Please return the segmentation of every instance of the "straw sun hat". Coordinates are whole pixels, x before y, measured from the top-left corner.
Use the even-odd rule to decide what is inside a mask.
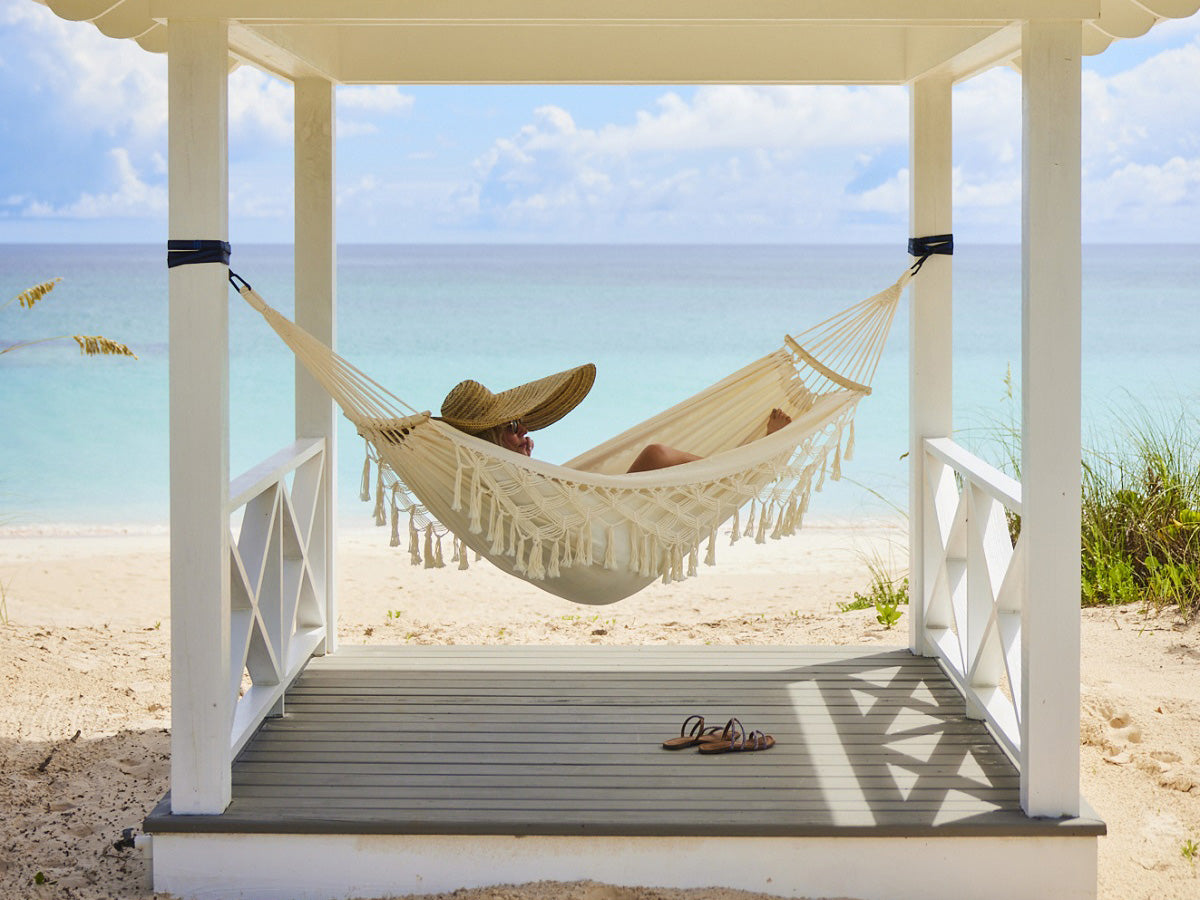
[[[469,433],[476,433],[513,421],[519,421],[529,431],[541,429],[559,420],[580,403],[591,389],[596,373],[595,365],[590,363],[495,393],[475,380],[463,380],[451,390],[441,405],[441,418],[449,424]]]

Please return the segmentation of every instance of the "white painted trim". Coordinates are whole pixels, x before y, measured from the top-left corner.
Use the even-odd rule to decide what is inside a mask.
[[[965,699],[967,716],[985,721],[999,743],[1019,767],[1028,738],[1017,702],[1025,680],[1018,664],[1022,643],[1021,611],[1025,602],[1024,537],[1013,547],[1004,510],[1021,512],[1021,485],[946,438],[925,440],[923,447],[924,476],[928,493],[926,512],[930,543],[926,546],[927,576],[926,590],[920,597],[925,631],[924,640]]]
[[[187,900],[309,900],[443,893],[461,889],[544,880],[569,881],[588,879],[613,885],[677,888],[727,887],[785,897],[851,897],[869,900],[1095,900],[1097,865],[1095,837],[835,838],[754,838],[462,836],[199,834],[153,834],[153,888]]]
[[[909,431],[910,490],[909,505],[910,542],[909,547],[910,595],[919,598],[925,596],[927,572],[936,564],[934,532],[926,517],[925,461],[924,439],[949,436],[952,432],[952,256],[934,256],[928,259],[910,286]],[[952,233],[952,81],[948,76],[915,81],[910,88],[910,237]],[[909,624],[910,650],[919,655],[933,655],[933,647],[925,642],[924,603],[910,604]]]
[[[274,454],[238,477],[230,485],[229,509],[235,509],[247,503],[250,499],[298,468],[305,462],[322,451],[323,447],[322,441],[318,439],[299,440]]]
[[[284,693],[314,654],[324,648],[327,634],[321,577],[326,550],[320,516],[326,462],[323,439],[299,440],[239,477],[231,489],[230,520],[244,506],[236,541],[231,538],[230,558],[233,570],[231,651],[227,689],[234,700],[234,712],[223,762],[227,769],[266,716],[284,714]],[[244,672],[250,674],[250,686],[239,696]],[[290,487],[287,478],[294,473]]]
[[[337,347],[335,161],[335,86],[323,79],[301,78],[295,82],[295,318],[296,322],[332,349]],[[298,361],[295,370],[295,432],[298,438],[323,438],[325,447],[323,486],[315,516],[313,540],[324,544],[319,588],[325,608],[326,640],[319,652],[335,652],[337,629],[336,580],[337,467],[337,412],[330,396]]]
[[[949,438],[933,438],[923,442],[926,452],[953,468],[990,496],[1016,513],[1021,513],[1021,486],[1018,481],[985,461],[975,456]]]
[[[229,740],[229,760],[233,759],[253,736],[264,719],[273,714],[283,699],[285,692],[323,641],[325,636],[323,628],[308,628],[295,633],[290,647],[288,659],[283,664],[286,674],[274,685],[252,685],[237,705]]]
[[[1079,811],[1080,629],[1081,355],[1081,36],[1078,22],[1026,23],[1023,33],[1022,74],[1023,94],[1022,464],[1023,494],[1022,541],[1025,550],[1020,713],[1026,733],[1021,760],[1022,807],[1032,816],[1075,815]]]
[[[230,660],[230,561],[227,514],[229,468],[228,284],[226,267],[218,263],[177,267],[169,272],[170,545],[171,595],[171,804],[174,813],[219,813],[228,805],[231,790],[227,740],[234,710],[227,689]],[[219,22],[178,21],[171,24],[168,62],[170,239],[225,239],[228,235],[227,67],[227,28]]]

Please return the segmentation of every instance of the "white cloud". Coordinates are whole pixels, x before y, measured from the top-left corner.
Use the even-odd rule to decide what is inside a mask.
[[[379,127],[373,123],[344,118],[338,114],[336,129],[338,140],[342,139],[373,136],[380,132]]]
[[[9,23],[20,25],[29,38],[25,51],[33,68],[27,75],[30,88],[65,106],[61,119],[68,130],[96,132],[119,136],[125,146],[153,145],[165,146],[167,122],[167,79],[165,54],[148,53],[132,41],[107,38],[90,24],[63,21],[47,9],[30,2],[6,5]],[[244,65],[229,77],[229,116],[231,135],[290,142],[292,138],[292,89],[289,83]]]
[[[272,190],[270,184],[265,185],[254,179],[248,179],[237,186],[231,187],[229,202],[231,219],[252,219],[271,220],[284,223],[291,223],[293,207],[291,191]]]
[[[228,91],[228,110],[231,139],[265,140],[290,146],[293,140],[294,92],[290,84],[251,67],[243,66],[230,75]]]
[[[1193,89],[1200,69],[1200,37],[1192,36],[1188,44],[1163,50],[1130,69],[1105,77],[1085,72],[1084,85],[1083,156],[1085,229],[1106,239],[1133,238],[1147,240],[1197,241],[1200,237],[1200,107]],[[1179,31],[1194,35],[1198,20],[1178,25]]]
[[[910,176],[909,169],[904,168],[886,181],[855,196],[849,198],[849,205],[854,209],[892,214],[898,216],[905,215],[908,211]]]
[[[522,131],[521,137],[532,150],[570,141],[593,152],[622,156],[638,153],[760,148],[808,149],[867,145],[902,138],[908,128],[902,88],[708,86],[697,88],[690,101],[671,91],[659,98],[655,111],[639,110],[632,125],[607,125],[595,131],[577,128],[568,111],[544,106],[535,112],[535,123]]]
[[[1200,37],[1185,46],[1164,50],[1131,69],[1105,78],[1088,72],[1085,78],[1084,160],[1091,167],[1120,167],[1127,161],[1145,160],[1147,156],[1168,157],[1176,153],[1200,154],[1200,107],[1193,89],[1200,74]]]
[[[1095,217],[1110,221],[1143,222],[1150,218],[1164,215],[1167,211],[1180,207],[1186,207],[1191,210],[1200,209],[1200,159],[1186,159],[1174,157],[1164,162],[1147,164],[1130,163],[1113,172],[1103,180],[1090,184],[1088,192],[1089,212]]]
[[[23,49],[32,69],[27,74],[28,89],[53,103],[60,102],[65,106],[60,117],[67,132],[85,131],[119,135],[127,146],[154,141],[164,133],[166,121],[166,56],[146,52],[131,41],[106,38],[91,24],[66,22],[44,7],[31,3],[9,4],[7,23],[19,26],[29,39]]]
[[[377,85],[375,86],[347,86],[338,88],[336,96],[339,109],[344,108],[350,110],[390,114],[406,114],[413,108],[414,98],[410,95],[402,93],[398,87],[393,85]]]
[[[722,229],[733,223],[798,239],[831,224],[852,232],[854,222],[906,224],[909,184],[907,167],[908,101],[899,89],[726,86],[698,88],[691,96],[667,91],[628,123],[583,127],[574,112],[556,105],[536,108],[527,124],[499,139],[474,162],[474,178],[454,195],[462,215],[480,224],[530,232],[579,226],[619,234],[624,227]],[[1127,70],[1108,76],[1085,70],[1083,82],[1085,237],[1099,240],[1137,215],[1152,221],[1155,209],[1176,208],[1171,220],[1200,221],[1200,202],[1194,173],[1200,168],[1200,106],[1190,88],[1200,70],[1200,37],[1182,46],[1162,50]],[[1021,191],[1021,82],[1019,72],[999,67],[956,87],[954,100],[956,218],[963,224],[988,225],[987,239],[1015,240],[1019,235]],[[1193,224],[1179,239],[1200,239],[1200,226]],[[1199,19],[1176,27],[1194,36]]]
[[[365,140],[343,155],[339,206],[352,222],[386,230],[408,222],[475,230],[485,238],[502,230],[551,239],[862,239],[868,228],[906,231],[908,199],[908,100],[902,88],[705,86],[689,91],[663,90],[653,102],[607,124],[596,122],[594,109],[565,102],[535,108],[525,123],[496,136],[464,175],[453,171],[454,155],[416,149],[430,144],[396,138],[395,122],[414,112],[415,98],[395,86],[337,88],[339,139],[371,136],[395,150],[372,176]],[[0,0],[0,23],[20,34],[19,52],[1,48],[9,73],[20,65],[25,89],[43,105],[65,144],[108,145],[111,163],[101,180],[74,188],[75,202],[35,202],[20,183],[9,183],[6,207],[44,216],[162,216],[165,207],[166,149],[166,60],[129,42],[106,39],[89,24],[66,22],[30,0]],[[1200,239],[1200,105],[1192,89],[1200,68],[1200,17],[1159,26],[1137,44],[1155,52],[1143,61],[1114,74],[1083,73],[1083,151],[1085,238]],[[994,69],[955,88],[955,200],[958,225],[987,223],[990,239],[1017,239],[1020,219],[1021,76],[1010,69]],[[294,96],[290,83],[244,66],[230,77],[231,211],[240,217],[286,217],[290,210]],[[445,146],[464,146],[487,124],[476,117],[469,123],[439,124]],[[386,174],[398,158],[408,182]],[[402,123],[419,138],[428,124]]]
[[[1019,165],[1019,153],[1021,130],[1021,84],[1019,75],[1008,68],[994,68],[956,87],[953,98],[953,121],[956,163],[967,157],[982,164],[1011,163]]]
[[[475,179],[455,193],[459,209],[469,218],[511,229],[552,230],[556,222],[596,233],[634,228],[663,237],[696,238],[707,229],[711,236],[737,228],[759,229],[761,238],[796,237],[795,228],[810,230],[829,219],[830,204],[883,150],[907,139],[907,106],[903,91],[895,88],[765,87],[699,87],[689,99],[671,91],[661,96],[653,109],[638,111],[632,123],[583,128],[569,111],[558,106],[537,107],[530,122],[508,137],[500,138],[474,162]],[[787,236],[776,230],[779,225],[793,229]]]
[[[144,218],[165,216],[167,209],[167,192],[164,186],[148,184],[142,180],[131,162],[127,151],[117,148],[108,152],[113,171],[114,190],[107,193],[84,193],[75,201],[58,207],[39,201],[30,202],[24,214],[38,218],[67,218],[88,219],[133,217]]]
[[[381,117],[407,115],[415,104],[414,96],[402,93],[395,85],[378,85],[374,86],[354,86],[338,87],[336,96],[337,118],[337,134],[339,139],[375,136],[382,131],[376,121]]]

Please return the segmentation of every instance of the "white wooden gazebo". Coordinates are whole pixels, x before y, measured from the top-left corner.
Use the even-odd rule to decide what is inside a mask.
[[[354,816],[310,788],[353,782],[354,773],[317,774],[277,809],[253,814],[283,771],[237,778],[235,759],[271,755],[254,743],[297,691],[299,709],[326,688],[308,678],[363,679],[371,692],[470,676],[571,682],[583,670],[602,678],[628,669],[687,674],[695,655],[583,654],[568,661],[539,647],[482,652],[474,659],[418,653],[384,657],[337,647],[334,578],[336,418],[330,400],[302,370],[295,377],[296,442],[246,475],[229,481],[228,270],[221,262],[175,267],[170,272],[172,750],[170,798],[148,820],[155,887],[185,897],[337,897],[439,890],[507,881],[571,878],[684,887],[717,883],[796,896],[831,894],[876,898],[1094,897],[1099,823],[1080,802],[1079,783],[1080,211],[1081,57],[1200,8],[1196,0],[180,0],[44,0],[55,13],[169,56],[170,240],[224,240],[228,237],[227,77],[232,63],[253,65],[295,84],[295,318],[329,345],[336,345],[334,87],[345,84],[496,83],[906,84],[910,90],[911,237],[952,234],[952,85],[996,65],[1015,65],[1023,78],[1021,484],[969,455],[952,440],[952,257],[932,256],[911,288],[910,459],[911,660],[835,654],[819,648],[744,648],[716,662],[768,678],[790,698],[819,671],[857,680],[884,704],[884,683],[921,683],[935,699],[948,683],[979,758],[956,756],[950,774],[907,761],[920,785],[981,771],[998,791],[1012,770],[1014,801],[977,809],[944,802],[963,786],[939,784],[940,807],[922,814],[915,790],[885,809],[872,800],[868,762],[860,763],[828,698],[793,717],[815,734],[813,718],[831,722],[835,761],[814,753],[804,776],[825,787],[820,822],[800,817],[801,802],[760,812],[757,827],[696,808],[676,819],[581,813],[567,786],[553,815],[463,799],[459,816],[427,814],[433,793],[417,793],[402,816]],[[747,802],[767,769],[728,769]],[[829,800],[838,777],[865,805],[841,808]],[[411,753],[371,784],[401,787]],[[1021,540],[1012,547],[1004,510],[1021,513]],[[240,800],[236,785],[252,781],[260,791]],[[895,708],[916,716],[915,691]],[[776,768],[774,786],[800,777]],[[463,771],[480,772],[485,764],[463,757]],[[338,757],[357,753],[347,733]],[[434,772],[429,792],[452,780]],[[620,774],[601,786],[616,797]],[[703,782],[720,799],[724,784]]]

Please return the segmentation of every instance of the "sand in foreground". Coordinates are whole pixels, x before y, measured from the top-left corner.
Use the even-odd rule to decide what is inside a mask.
[[[0,799],[8,813],[0,827],[0,897],[148,898],[145,863],[134,851],[113,847],[125,828],[135,828],[166,790],[169,758],[169,630],[167,543],[163,535],[19,536],[0,536],[0,582],[6,585],[9,624],[0,628],[4,697],[0,733],[4,762]],[[836,605],[867,586],[866,561],[874,556],[903,565],[905,536],[885,527],[817,526],[786,542],[720,548],[717,567],[679,586],[656,586],[618,605],[595,608],[574,606],[479,565],[469,573],[411,568],[403,555],[386,547],[386,532],[345,533],[339,551],[341,640],[352,643],[655,644],[739,643],[904,645],[906,620],[890,632],[874,621],[874,611],[839,613]],[[1104,900],[1200,897],[1200,878],[1181,850],[1200,836],[1200,626],[1127,608],[1083,612],[1081,761],[1084,795],[1109,825],[1110,835],[1100,840],[1100,897]],[[575,883],[528,885],[455,893],[456,900],[743,900],[762,896],[722,890],[683,892]],[[39,871],[49,883],[33,884]]]

